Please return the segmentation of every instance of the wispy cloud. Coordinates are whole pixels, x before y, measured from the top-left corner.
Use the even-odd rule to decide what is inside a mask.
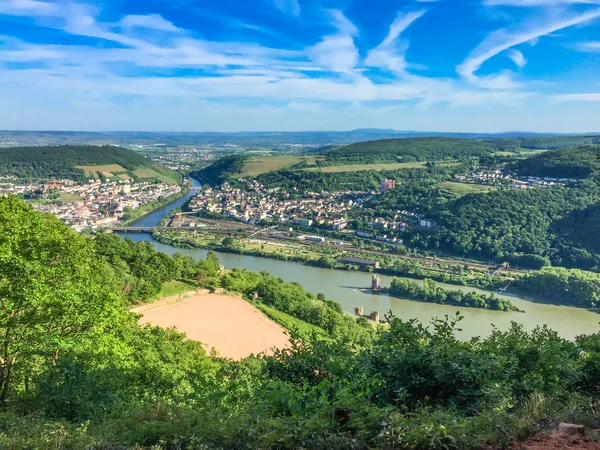
[[[438,6],[435,1],[421,2],[421,9],[390,15],[391,24],[383,41],[372,43],[376,28],[365,28],[363,18],[352,7],[350,20],[341,9],[324,10],[313,0],[262,0],[266,9],[251,17],[236,17],[234,9],[197,8],[192,2],[184,2],[175,11],[135,14],[103,10],[100,2],[85,3],[81,0],[63,0],[59,3],[39,0],[0,0],[0,14],[16,16],[16,21],[52,28],[55,37],[57,28],[70,37],[59,44],[41,43],[26,34],[0,37],[0,97],[5,105],[40,105],[40,110],[79,111],[94,108],[114,114],[123,98],[127,99],[124,111],[164,110],[181,112],[218,110],[225,116],[229,110],[238,117],[248,113],[250,105],[256,105],[256,115],[279,119],[284,110],[306,115],[318,115],[325,121],[343,108],[346,119],[367,112],[380,119],[383,103],[393,111],[401,107],[414,111],[423,111],[436,104],[435,112],[454,108],[512,107],[533,101],[576,102],[595,102],[599,94],[566,94],[545,96],[532,88],[533,80],[521,79],[528,74],[499,69],[491,75],[479,75],[484,63],[502,52],[520,69],[528,63],[522,51],[533,57],[536,49],[517,46],[572,26],[587,23],[600,15],[600,8],[573,6],[576,2],[554,1],[550,9],[535,0],[485,0],[485,4],[512,14],[515,6],[526,7],[516,15],[520,24],[493,32],[478,45],[457,69],[459,76],[432,66],[427,75],[416,75],[413,70],[419,63],[419,54],[409,63],[406,58],[409,42],[404,33],[411,27],[411,42],[420,38],[421,17]],[[216,37],[198,26],[193,29],[181,28],[182,24],[198,21],[199,17],[223,34]],[[577,50],[600,51],[598,42],[578,43]],[[456,60],[440,58],[438,63],[451,71]],[[177,14],[194,15],[192,20],[180,21]],[[330,31],[323,32],[323,16]],[[278,10],[295,20],[284,20]],[[274,25],[274,17],[285,24]]]
[[[559,19],[551,19],[546,15],[538,16],[534,19],[518,26],[499,30],[492,33],[472,51],[468,58],[461,64],[457,68],[457,72],[464,78],[470,82],[476,84],[483,81],[474,73],[478,71],[485,62],[504,51],[516,46],[573,26],[585,23],[600,17],[600,9],[594,9],[594,10],[578,14],[572,13],[567,17],[563,17]]]
[[[558,103],[575,102],[600,102],[600,92],[598,93],[585,93],[554,95],[552,98],[553,101]]]
[[[384,68],[396,73],[403,73],[407,66],[405,59],[405,53],[409,44],[405,41],[399,42],[398,39],[401,33],[407,29],[411,24],[425,14],[427,10],[420,10],[404,14],[398,14],[391,26],[387,36],[377,47],[369,51],[365,60],[366,65],[372,67]]]
[[[511,49],[508,55],[511,60],[517,65],[517,67],[522,69],[527,63],[527,61],[523,53],[515,49]]]
[[[307,53],[311,60],[321,67],[336,73],[349,73],[353,72],[359,60],[359,52],[354,42],[353,36],[357,34],[358,30],[344,15],[341,11],[337,10],[330,11],[331,19],[331,25],[338,29],[338,33],[332,35],[324,36],[320,42],[313,46],[307,49]]]
[[[301,10],[299,0],[275,0],[275,6],[286,15],[296,16],[300,16]]]
[[[58,4],[49,2],[33,0],[3,0],[0,4],[0,14],[6,14],[20,16],[53,16],[59,14],[60,7]]]
[[[158,30],[177,33],[183,31],[183,30],[177,27],[171,22],[166,20],[161,16],[157,14],[152,14],[148,15],[128,15],[124,17],[119,21],[118,25],[125,28],[133,28],[137,27],[141,28]]]
[[[595,5],[600,4],[600,0],[484,0],[484,4],[488,6],[506,6],[531,7],[561,5]]]
[[[586,42],[580,42],[575,45],[575,48],[580,51],[585,52],[600,52],[600,41],[590,41]]]

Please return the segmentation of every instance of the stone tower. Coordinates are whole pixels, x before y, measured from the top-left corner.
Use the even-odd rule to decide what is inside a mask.
[[[374,291],[379,291],[380,289],[380,279],[377,275],[373,274],[372,277],[372,288],[370,288]]]

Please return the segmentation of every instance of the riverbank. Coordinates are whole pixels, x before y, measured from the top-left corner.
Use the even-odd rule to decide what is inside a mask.
[[[354,314],[356,305],[362,305],[366,314],[377,311],[383,316],[390,312],[404,320],[415,319],[424,324],[430,324],[432,320],[446,316],[454,316],[458,310],[465,317],[457,334],[461,340],[468,340],[477,336],[487,336],[495,330],[507,331],[516,323],[522,325],[526,332],[545,325],[567,339],[574,340],[577,335],[599,333],[598,315],[586,309],[535,302],[498,293],[498,297],[508,299],[516,306],[527,311],[527,314],[516,312],[505,312],[421,302],[375,294],[363,288],[371,287],[372,274],[367,272],[335,270],[309,266],[292,262],[230,253],[217,252],[218,258],[227,269],[241,268],[256,272],[265,271],[288,282],[295,282],[314,294],[323,293],[326,298],[334,300],[341,305],[344,312]],[[172,255],[176,253],[192,257],[197,260],[206,258],[208,250],[196,249],[178,248],[158,242],[148,233],[120,233],[123,237],[127,236],[134,241],[147,241],[152,243],[157,250]],[[490,291],[485,291],[475,288],[438,283],[444,289],[460,289],[466,292],[473,291],[488,295]],[[379,274],[381,287],[389,287],[394,277]]]
[[[137,221],[154,212],[179,200],[189,194],[191,188],[191,184],[184,185],[179,193],[174,194],[167,197],[163,197],[157,200],[145,204],[136,209],[127,209],[124,214],[125,219],[118,225],[123,226],[128,226],[133,224]]]
[[[261,241],[231,237],[211,235],[205,232],[195,233],[180,231],[162,231],[153,233],[153,238],[164,244],[183,249],[204,249],[236,254],[293,262],[309,266],[346,271],[359,271],[384,275],[406,277],[418,280],[431,279],[438,282],[496,291],[510,283],[513,279],[500,276],[492,276],[482,271],[462,268],[454,271],[444,267],[444,261],[439,261],[436,266],[430,261],[426,264],[404,258],[400,255],[391,255],[384,256],[372,253],[367,250],[359,252],[324,246],[285,242]],[[376,260],[380,262],[380,268],[355,265],[339,262],[344,256]]]

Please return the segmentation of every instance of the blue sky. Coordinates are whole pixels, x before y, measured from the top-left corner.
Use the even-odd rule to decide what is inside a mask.
[[[344,130],[358,128],[391,128],[404,130],[493,132],[510,130],[580,132],[600,131],[600,0],[95,0],[0,0],[0,129],[228,131],[257,130]]]

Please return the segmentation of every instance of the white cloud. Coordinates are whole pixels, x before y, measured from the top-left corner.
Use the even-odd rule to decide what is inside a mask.
[[[345,17],[341,11],[335,10],[330,12],[331,14],[332,25],[338,29],[338,34],[323,37],[321,41],[315,45],[305,50],[310,59],[318,65],[333,72],[340,73],[352,73],[359,61],[359,52],[355,45],[353,37],[358,33],[358,29]]]
[[[358,28],[348,19],[345,16],[340,10],[332,10],[330,12],[332,19],[332,24],[343,34],[351,36],[356,36],[359,32]]]
[[[366,66],[384,68],[396,73],[403,73],[407,66],[404,54],[408,47],[408,42],[398,42],[399,35],[404,31],[415,21],[425,14],[426,10],[422,10],[404,14],[399,14],[391,25],[387,36],[377,47],[368,52],[365,62]]]
[[[534,92],[517,92],[510,71],[477,78],[475,73],[487,59],[486,55],[503,45],[501,40],[486,41],[471,56],[477,60],[471,73],[478,83],[446,78],[417,76],[408,73],[405,55],[408,44],[401,34],[426,11],[416,11],[396,16],[382,42],[366,54],[363,67],[356,42],[361,31],[339,10],[329,11],[329,23],[336,30],[317,39],[297,52],[250,42],[211,42],[193,37],[193,33],[180,29],[159,15],[131,15],[105,23],[100,10],[90,5],[63,0],[60,10],[48,3],[29,0],[0,1],[0,11],[10,5],[10,14],[29,15],[42,27],[49,24],[71,34],[111,41],[121,45],[41,45],[0,38],[0,99],[6,104],[24,104],[20,111],[40,105],[36,118],[44,116],[41,111],[58,116],[57,112],[67,112],[74,122],[109,128],[111,123],[127,128],[147,122],[146,128],[173,128],[176,119],[166,126],[159,120],[169,110],[169,115],[193,111],[192,116],[207,114],[214,124],[217,117],[227,117],[228,110],[237,117],[248,114],[264,118],[263,122],[281,128],[278,124],[293,117],[317,115],[320,128],[339,119],[331,112],[343,110],[345,119],[358,124],[365,113],[378,118],[385,117],[381,102],[394,105],[390,111],[405,107],[414,112],[407,102],[418,102],[422,111],[429,106],[443,104],[438,110],[467,107],[512,107],[538,97]],[[183,77],[135,76],[152,72],[143,69],[136,72],[135,68],[196,68],[199,73]],[[397,76],[392,82],[369,78],[364,66],[388,70]],[[38,69],[1,68],[5,62],[33,62]],[[524,56],[511,47],[503,48],[518,66],[526,63]],[[281,2],[292,7],[288,11],[293,16],[297,2]],[[231,105],[246,103],[258,106],[251,109]],[[527,37],[525,31],[516,32],[519,39]],[[125,66],[130,76],[118,75]],[[505,30],[505,38],[510,39],[510,30]],[[274,107],[282,102],[287,103],[287,107]],[[125,97],[129,100],[125,105],[120,101]],[[150,34],[144,30],[158,30]],[[219,110],[215,117],[210,112]]]
[[[545,6],[560,5],[573,5],[582,4],[593,5],[600,4],[600,0],[484,0],[484,4],[488,6],[506,6],[529,7]]]
[[[527,63],[527,61],[523,53],[515,49],[511,49],[508,54],[509,58],[516,64],[518,68],[522,69]]]
[[[577,44],[576,44],[575,48],[580,51],[585,52],[600,52],[600,41],[589,41],[587,42],[581,42]]]
[[[59,5],[50,2],[31,0],[3,0],[0,4],[0,14],[6,14],[20,16],[56,16],[59,12]]]
[[[322,67],[338,73],[349,73],[353,71],[359,60],[359,54],[358,50],[355,46],[352,37],[347,35],[325,36],[321,42],[308,49],[308,54],[312,61]]]
[[[285,14],[293,16],[299,16],[301,12],[299,0],[275,0],[275,6],[281,11]]]
[[[588,22],[596,18],[600,17],[600,9],[596,9],[582,14],[574,14],[569,17],[553,20],[543,17],[535,22],[526,24],[519,27],[503,29],[494,32],[487,37],[479,46],[474,49],[466,60],[462,64],[457,67],[457,72],[464,78],[475,85],[481,80],[475,74],[485,62],[502,52],[515,46],[538,38],[563,29]]]
[[[128,15],[124,17],[119,21],[118,25],[125,28],[130,28],[135,27],[158,30],[177,33],[183,31],[171,22],[166,20],[161,16],[157,14],[151,14],[149,15]]]
[[[570,94],[556,95],[552,97],[553,101],[558,103],[575,102],[600,102],[600,93],[581,93],[579,94]]]

